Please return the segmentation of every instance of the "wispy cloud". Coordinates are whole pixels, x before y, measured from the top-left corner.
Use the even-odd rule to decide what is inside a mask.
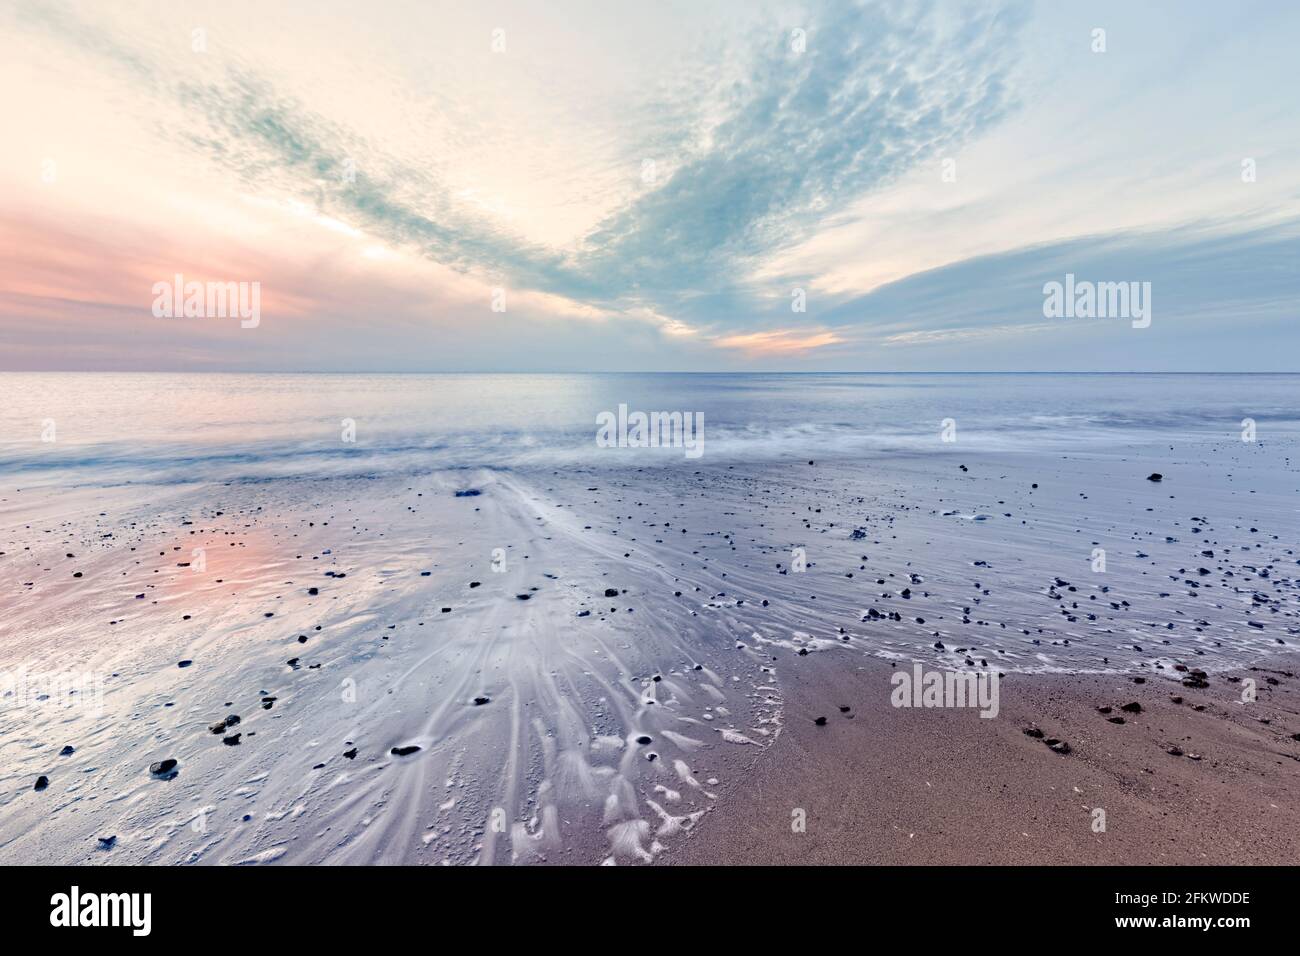
[[[782,356],[801,353],[841,343],[846,340],[835,332],[827,330],[802,330],[783,329],[760,332],[744,333],[722,336],[713,339],[713,344],[722,348],[738,350],[750,356],[761,357]]]
[[[1087,47],[1093,16],[1042,3],[767,1],[610,10],[503,6],[492,11],[511,36],[508,54],[489,52],[487,19],[467,5],[386,4],[364,18],[330,5],[311,18],[248,0],[213,6],[91,6],[18,0],[0,8],[0,27],[18,39],[0,72],[16,111],[0,166],[0,194],[11,252],[0,275],[0,343],[13,355],[63,360],[83,343],[89,361],[111,365],[113,334],[149,334],[148,285],[176,271],[262,279],[267,303],[280,306],[251,341],[193,325],[157,333],[168,354],[209,365],[340,367],[364,353],[372,366],[513,367],[1062,367],[1065,360],[1105,365],[1236,355],[1244,327],[1279,354],[1299,354],[1285,324],[1300,296],[1295,260],[1300,176],[1286,160],[1300,145],[1294,84],[1277,83],[1284,49],[1300,15],[1270,7],[1239,25],[1250,39],[1207,56],[1223,22],[1217,13],[1184,13],[1171,34],[1167,7],[1102,6],[1115,51],[1098,57]],[[1154,283],[1155,323],[1142,340],[1118,340],[1113,327],[1044,321],[1041,285],[1064,275]],[[40,157],[57,153],[67,176],[48,189],[30,186]],[[1244,65],[1260,69],[1249,104],[1223,108]],[[209,25],[210,53],[190,52],[193,23]],[[1242,156],[1259,160],[1259,182],[1240,180]],[[958,157],[958,180],[940,182],[940,161]],[[492,312],[488,295],[505,289],[509,313]],[[124,343],[121,363],[139,360]]]
[[[255,70],[232,63],[216,83],[174,78],[126,41],[90,28],[69,10],[44,6],[28,9],[30,19],[131,79],[152,96],[180,109],[194,121],[166,135],[206,155],[248,188],[296,195],[328,215],[392,244],[412,248],[446,267],[483,273],[502,282],[621,312],[641,307],[670,316],[682,327],[699,322],[727,323],[735,317],[692,306],[718,296],[742,302],[756,263],[773,251],[808,235],[864,192],[886,185],[920,161],[957,147],[1004,117],[1013,104],[1007,79],[1024,13],[1019,4],[971,13],[957,28],[930,5],[831,3],[817,9],[803,26],[807,48],[792,50],[790,29],[771,22],[736,37],[747,74],[710,79],[726,88],[676,88],[674,100],[647,105],[677,117],[677,124],[638,144],[663,178],[637,183],[621,205],[571,248],[550,247],[515,234],[476,203],[463,201],[430,166],[414,166],[284,95]]]
[[[1300,218],[1277,222],[1205,222],[1181,228],[1084,237],[971,259],[917,274],[838,304],[821,318],[837,327],[858,329],[864,348],[924,349],[936,366],[963,368],[963,351],[980,344],[986,356],[1003,355],[1002,367],[1018,368],[1027,354],[1039,354],[1043,368],[1096,368],[1099,347],[1117,348],[1124,361],[1106,358],[1109,368],[1167,368],[1170,359],[1200,350],[1207,336],[1221,340],[1220,348],[1201,359],[1205,368],[1231,355],[1234,368],[1290,368],[1289,356],[1274,354],[1275,342],[1288,340],[1300,316],[1300,278],[1294,266],[1300,259]],[[1044,284],[1062,281],[1068,273],[1087,281],[1149,282],[1153,291],[1153,321],[1148,329],[1131,330],[1128,323],[1104,319],[1044,319]]]
[[[727,95],[727,114],[711,131],[706,145],[678,162],[670,178],[606,220],[586,239],[575,265],[609,296],[640,294],[688,311],[693,298],[739,290],[762,257],[804,238],[866,191],[884,186],[919,162],[955,148],[1004,117],[1012,105],[1007,78],[1023,16],[1017,7],[980,13],[957,30],[942,28],[943,19],[928,8],[837,5],[821,12],[810,21],[806,52],[792,52],[786,33],[769,37],[748,78]]]

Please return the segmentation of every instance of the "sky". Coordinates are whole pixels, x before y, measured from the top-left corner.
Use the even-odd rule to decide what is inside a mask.
[[[497,371],[1208,371],[1300,371],[1300,6],[1293,3],[1057,3],[475,2],[40,2],[0,1],[0,370]],[[1149,319],[1047,315],[1045,286],[1067,279],[1148,289]],[[238,283],[259,309],[254,323],[227,314],[159,315],[159,289],[183,283]]]

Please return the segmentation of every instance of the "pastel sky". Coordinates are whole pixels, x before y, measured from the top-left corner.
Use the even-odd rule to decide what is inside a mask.
[[[0,369],[461,370],[1300,370],[1300,5],[1292,3],[1041,3],[489,2],[38,2],[0,0]],[[1082,280],[1151,282],[1152,323],[1142,330],[1123,319],[1045,318],[1043,286],[1070,273]],[[191,282],[259,282],[261,324],[243,329],[237,318],[156,318],[153,287],[179,274]]]

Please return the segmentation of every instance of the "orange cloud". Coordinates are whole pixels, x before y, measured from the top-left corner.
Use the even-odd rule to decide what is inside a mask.
[[[760,332],[738,334],[720,337],[713,340],[713,344],[722,348],[736,349],[749,356],[768,356],[796,354],[844,342],[843,338],[833,331],[810,331],[782,329]]]

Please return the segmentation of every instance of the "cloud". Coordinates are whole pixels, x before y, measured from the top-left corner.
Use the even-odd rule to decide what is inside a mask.
[[[1023,12],[1017,6],[973,14],[959,30],[944,29],[941,17],[926,7],[836,5],[822,9],[811,21],[806,53],[790,51],[785,34],[770,38],[746,80],[728,93],[728,114],[711,130],[706,145],[678,162],[669,178],[602,222],[585,241],[576,265],[608,295],[627,295],[632,290],[688,312],[698,296],[745,290],[745,279],[762,258],[805,237],[866,191],[884,187],[921,161],[954,149],[1002,119],[1014,105],[1007,82]]]
[[[1022,4],[972,11],[959,22],[928,4],[825,4],[816,6],[805,24],[807,49],[791,50],[789,29],[770,21],[739,33],[740,50],[715,54],[744,70],[704,69],[702,84],[658,91],[668,100],[641,105],[639,113],[674,116],[636,144],[663,173],[662,182],[638,183],[618,206],[575,244],[561,248],[526,240],[478,203],[466,201],[439,174],[435,163],[414,165],[278,91],[270,79],[233,62],[215,82],[175,77],[126,43],[88,26],[64,8],[27,7],[28,18],[118,71],[192,121],[165,134],[202,154],[252,190],[289,194],[387,244],[410,248],[449,268],[483,274],[502,284],[561,297],[619,314],[642,309],[667,318],[663,328],[680,333],[701,324],[734,325],[752,298],[749,278],[764,257],[810,234],[864,192],[885,186],[923,159],[954,149],[1000,120],[1014,105],[1008,78],[1025,12]]]
[[[252,341],[209,326],[170,327],[149,357],[123,344],[119,364],[173,355],[190,364],[329,368],[366,367],[529,368],[899,367],[965,368],[1162,367],[1173,361],[1264,367],[1296,355],[1296,178],[1284,161],[1298,144],[1291,89],[1257,79],[1248,119],[1234,82],[1262,49],[1282,50],[1295,17],[1281,12],[1249,23],[1213,65],[1186,66],[1188,45],[1220,36],[1221,17],[1200,11],[1172,34],[1164,11],[1108,9],[1114,51],[1101,58],[1088,51],[1089,16],[1052,5],[946,6],[912,3],[735,4],[704,11],[592,13],[576,22],[521,6],[501,11],[511,24],[509,57],[468,49],[473,14],[399,5],[376,11],[363,29],[330,9],[310,21],[252,3],[207,11],[214,50],[196,58],[188,48],[191,13],[20,1],[0,13],[19,41],[0,76],[33,93],[15,102],[14,146],[0,155],[11,269],[0,287],[0,339],[25,361],[63,362],[78,327],[90,362],[112,365],[112,337],[153,333],[137,297],[171,271],[259,278],[279,308]],[[1117,324],[1044,320],[1041,285],[1070,272],[1082,279],[1153,282],[1154,324],[1138,338]],[[33,191],[22,177],[48,154],[60,158],[59,186]],[[433,18],[454,39],[434,53],[421,32]],[[1238,154],[1260,157],[1258,183],[1241,182]],[[961,179],[941,184],[938,160],[960,156]],[[509,313],[493,314],[487,300],[496,286],[506,289]],[[793,289],[806,292],[807,312],[791,312]],[[655,33],[629,39],[624,17]],[[806,50],[791,48],[793,27],[806,31]]]
[[[1209,336],[1220,338],[1225,347],[1210,356],[1239,364],[1227,367],[1277,369],[1294,363],[1288,356],[1270,354],[1269,344],[1287,336],[1300,318],[1300,276],[1293,265],[1300,260],[1300,218],[1277,222],[1209,221],[1176,228],[1082,237],[967,260],[923,272],[837,304],[818,317],[828,325],[853,334],[865,356],[878,347],[902,349],[927,347],[931,363],[955,362],[957,368],[1017,368],[1036,351],[1042,368],[1075,368],[1082,362],[1097,365],[1098,352],[1117,347],[1124,360],[1122,367],[1159,369]],[[1105,319],[1044,319],[1044,283],[1063,280],[1067,273],[1095,282],[1151,282],[1153,321],[1149,329],[1131,330],[1128,322]],[[952,346],[947,356],[936,351],[935,346]]]
[[[826,330],[817,331],[783,329],[760,332],[733,334],[712,339],[712,343],[718,347],[738,350],[753,357],[785,356],[809,351],[844,342],[844,338],[834,332]]]
[[[1033,325],[1022,324],[982,327],[969,327],[911,331],[892,334],[883,338],[880,343],[885,346],[905,346],[922,345],[941,342],[968,341],[997,338],[1004,336],[1021,336],[1037,332],[1054,331],[1057,327],[1046,324]]]

